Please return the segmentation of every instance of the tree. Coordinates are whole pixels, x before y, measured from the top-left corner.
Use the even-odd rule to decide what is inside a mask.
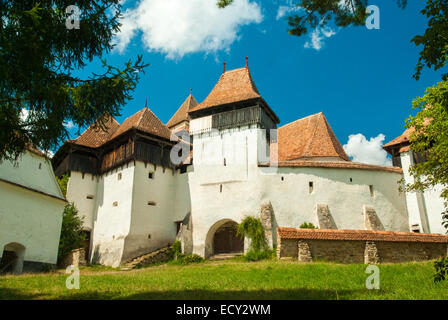
[[[67,187],[69,179],[69,176],[66,172],[64,175],[59,178],[57,178],[58,182],[59,185],[64,196],[65,197],[66,197]]]
[[[85,235],[82,231],[83,225],[83,219],[78,216],[78,211],[72,202],[66,206],[64,210],[63,215],[62,225],[60,239],[58,253],[58,264],[65,257],[73,250],[83,247],[83,243],[86,239]]]
[[[326,27],[330,22],[340,27],[355,26],[364,26],[368,15],[366,9],[372,1],[366,0],[297,0],[296,7],[301,9],[296,13],[288,17],[288,34],[296,36],[301,36],[306,34],[317,27]],[[447,45],[448,39],[448,2],[445,0],[427,0],[425,8],[420,12],[428,18],[428,27],[423,35],[416,35],[411,41],[417,46],[422,45],[423,47],[413,77],[418,80],[424,67],[432,68],[438,70],[446,66],[448,59],[448,49]],[[218,0],[218,6],[222,8],[231,4],[234,0]],[[402,9],[406,8],[407,4],[407,0],[393,0]],[[443,78],[448,78],[448,74],[445,74]]]
[[[16,159],[29,143],[45,150],[54,149],[69,136],[64,124],[70,121],[80,128],[95,122],[99,129],[107,130],[106,124],[109,116],[118,116],[121,106],[131,98],[131,94],[138,82],[140,73],[146,66],[139,55],[134,63],[130,59],[121,69],[107,64],[106,59],[102,60],[104,73],[100,74],[93,74],[86,79],[75,75],[90,62],[113,49],[112,38],[119,31],[121,12],[120,0],[68,0],[36,1],[32,0],[12,1],[0,1],[0,159]],[[66,27],[66,20],[73,24],[72,17],[67,15],[66,10],[72,4],[79,8],[79,29]]]
[[[410,168],[410,173],[415,179],[415,183],[405,185],[407,191],[422,191],[440,184],[443,188],[441,197],[448,201],[448,115],[448,81],[441,81],[436,86],[428,88],[424,97],[417,97],[413,102],[413,108],[420,110],[417,114],[406,119],[406,127],[415,129],[410,138],[411,148],[413,152],[420,155],[424,160],[417,163]]]

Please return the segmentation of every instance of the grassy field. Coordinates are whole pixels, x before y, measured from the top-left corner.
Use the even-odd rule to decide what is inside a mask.
[[[27,274],[19,276],[0,276],[0,299],[448,299],[448,282],[434,284],[432,278],[434,270],[431,262],[413,263],[390,265],[380,265],[380,290],[367,290],[365,283],[368,276],[365,272],[366,265],[344,265],[328,263],[301,264],[297,262],[275,261],[265,261],[253,263],[234,261],[225,261],[215,262],[210,261],[203,263],[185,266],[163,265],[128,271],[123,271],[99,267],[83,267],[80,271],[80,290],[68,290],[65,285],[67,276],[64,269],[45,274]]]

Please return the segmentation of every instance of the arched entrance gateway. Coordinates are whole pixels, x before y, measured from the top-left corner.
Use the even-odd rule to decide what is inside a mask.
[[[5,245],[3,250],[2,255],[0,262],[0,274],[5,273],[11,273],[18,274],[22,273],[24,258],[25,251],[25,247],[18,243],[10,243]]]
[[[237,236],[237,228],[238,224],[234,221],[228,219],[224,219],[214,224],[210,229],[207,236],[206,245],[206,249],[205,256],[208,257],[219,254],[227,254],[242,253],[244,250],[244,237]]]

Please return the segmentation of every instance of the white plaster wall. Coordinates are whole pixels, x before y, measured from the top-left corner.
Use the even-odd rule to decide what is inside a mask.
[[[174,189],[175,195],[174,202],[173,221],[182,221],[189,212],[191,212],[191,204],[190,191],[188,183],[188,173],[193,171],[193,166],[187,166],[187,172],[181,174],[179,168],[176,172],[174,179]]]
[[[441,214],[444,210],[444,202],[440,195],[443,188],[439,185],[429,190],[425,190],[424,192],[406,192],[406,204],[409,215],[409,225],[419,224],[421,232],[432,233],[446,233],[446,229],[442,225],[442,218]],[[409,173],[410,166],[414,165],[412,153],[412,149],[408,152],[404,152],[400,155],[402,164],[403,174],[406,183],[410,184],[414,183],[414,178]]]
[[[27,151],[21,155],[16,163],[8,161],[4,161],[0,163],[0,179],[9,181],[59,197],[63,198],[63,196],[54,174],[51,163],[47,158],[39,156],[31,152]]]
[[[84,218],[83,223],[84,229],[90,231],[92,230],[97,206],[97,199],[98,183],[99,177],[89,174],[84,174],[72,171],[68,182],[66,195],[67,201],[75,203],[79,216]],[[87,195],[92,195],[94,199],[88,199]]]
[[[44,263],[56,264],[61,227],[63,210],[65,205],[65,201],[48,196],[0,181],[0,257],[6,244],[14,242],[22,244],[25,248],[24,260],[28,261]]]
[[[106,265],[117,267],[122,260],[125,244],[125,240],[129,233],[131,221],[132,203],[132,194],[134,182],[134,172],[135,168],[132,162],[127,165],[113,170],[101,176],[98,183],[97,200],[97,211],[94,222],[92,250],[91,260]],[[118,173],[122,174],[121,180],[118,180]],[[114,201],[118,203],[118,206],[113,206]]]
[[[176,233],[176,225],[174,221],[175,195],[175,175],[171,169],[164,169],[160,166],[154,167],[153,163],[146,166],[143,162],[137,161],[136,164],[134,174],[133,199],[131,223],[129,233],[126,239],[125,251],[123,255],[124,260],[138,256],[166,246],[175,241]],[[148,176],[151,171],[154,177],[151,180]],[[148,201],[153,201],[156,205],[148,205]]]

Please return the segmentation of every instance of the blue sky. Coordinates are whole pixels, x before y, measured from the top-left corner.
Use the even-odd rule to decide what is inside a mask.
[[[412,78],[420,49],[410,42],[413,36],[424,33],[427,19],[419,13],[427,1],[421,0],[411,0],[405,10],[399,9],[393,0],[377,0],[370,2],[380,8],[380,30],[369,30],[365,27],[333,28],[329,38],[321,32],[322,42],[313,48],[311,40],[312,29],[307,36],[299,37],[287,35],[286,15],[278,20],[279,8],[286,9],[290,7],[290,0],[265,1],[239,0],[217,16],[210,6],[216,0],[149,0],[135,1],[127,0],[124,4],[128,19],[124,21],[123,33],[117,38],[118,48],[106,56],[109,63],[120,65],[142,53],[145,62],[150,64],[134,92],[134,99],[123,107],[119,122],[144,107],[146,98],[150,108],[165,124],[189,94],[191,88],[196,99],[200,102],[206,97],[217,81],[222,71],[222,62],[226,61],[228,70],[245,65],[245,56],[249,56],[249,67],[260,93],[279,117],[282,125],[314,113],[323,112],[341,143],[346,145],[349,135],[362,134],[368,139],[384,134],[386,142],[401,134],[404,129],[404,119],[415,112],[411,108],[412,100],[441,79],[441,73],[426,70],[419,82]],[[382,140],[363,141],[359,135],[357,141],[353,140],[353,156],[358,160],[380,157],[375,163],[381,164],[380,145]],[[99,71],[99,63],[95,61],[84,72]]]

